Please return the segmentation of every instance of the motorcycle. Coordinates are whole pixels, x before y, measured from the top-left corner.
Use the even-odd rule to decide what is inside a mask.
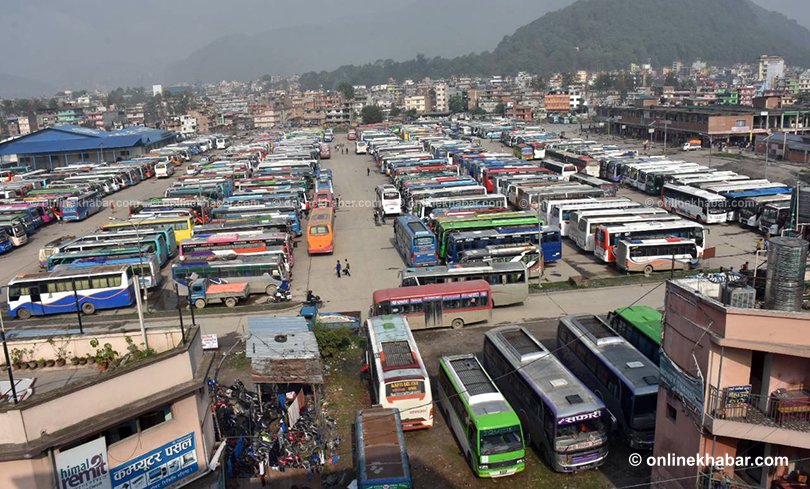
[[[287,281],[283,281],[281,285],[277,289],[274,293],[271,300],[275,303],[286,302],[290,301],[292,297],[289,285]]]
[[[309,289],[306,296],[305,305],[311,306],[315,306],[319,307],[323,305],[323,303],[320,296],[316,295]]]

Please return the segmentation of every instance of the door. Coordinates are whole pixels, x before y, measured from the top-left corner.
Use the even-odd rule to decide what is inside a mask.
[[[29,290],[30,290],[31,303],[31,311],[33,315],[45,315],[44,307],[42,303],[41,292],[38,286],[31,286]]]
[[[424,301],[425,323],[425,328],[441,327],[443,326],[442,319],[442,299],[437,299],[439,300]]]

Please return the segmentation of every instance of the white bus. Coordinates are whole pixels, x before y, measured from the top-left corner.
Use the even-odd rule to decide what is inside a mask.
[[[174,174],[175,170],[175,165],[170,162],[160,162],[155,165],[155,174],[157,178],[168,178]]]
[[[390,184],[386,184],[375,187],[376,198],[375,207],[382,209],[385,216],[397,215],[401,214],[402,208],[402,202],[400,194],[396,187]]]
[[[546,215],[548,225],[560,227],[562,236],[567,236],[571,228],[571,213],[577,210],[597,209],[601,210],[614,209],[631,209],[643,206],[639,203],[626,198],[591,198],[586,200],[552,200],[542,201],[541,211],[544,206],[549,209]]]
[[[504,209],[508,208],[507,200],[505,196],[501,194],[489,194],[487,195],[474,195],[451,197],[424,198],[415,203],[412,210],[412,214],[421,219],[433,219],[434,210],[440,209],[455,210],[478,209],[486,209],[491,208],[500,209]]]
[[[399,409],[403,430],[427,428],[433,426],[433,412],[430,379],[405,316],[397,315],[383,315],[369,318],[366,322],[366,350],[365,355],[372,395],[372,404],[379,405],[385,408]]]
[[[562,176],[563,180],[569,180],[570,176],[577,173],[579,171],[575,165],[568,163],[564,163],[553,161],[543,161],[542,166],[552,172]]]
[[[681,219],[676,220],[606,224],[598,225],[594,234],[594,255],[604,262],[610,263],[615,262],[615,248],[619,241],[624,240],[660,238],[685,238],[694,240],[695,244],[698,248],[698,253],[702,255],[706,242],[706,229],[701,224]]]
[[[692,239],[672,238],[658,238],[654,239],[622,240],[617,243],[615,251],[617,268],[629,272],[643,272],[648,275],[655,271],[684,270],[698,265],[702,254]]]
[[[628,212],[616,213],[604,213],[592,215],[585,215],[578,217],[576,227],[572,225],[570,229],[569,239],[573,240],[579,248],[585,251],[593,251],[594,247],[594,233],[598,225],[606,224],[669,220],[679,220],[680,218],[669,213],[665,209],[649,208],[639,208],[641,209],[625,210]]]
[[[664,208],[671,211],[702,223],[712,224],[717,223],[726,223],[728,216],[727,199],[721,195],[705,190],[685,185],[665,184],[662,190],[662,200]]]

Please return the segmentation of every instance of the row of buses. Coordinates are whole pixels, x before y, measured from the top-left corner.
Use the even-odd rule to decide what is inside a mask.
[[[407,319],[399,314],[370,317],[365,326],[366,342],[365,359],[373,404],[397,413],[395,430],[427,429],[433,426],[434,406],[438,407],[458,442],[465,460],[478,477],[504,477],[525,469],[527,447],[532,445],[556,472],[572,472],[599,467],[607,458],[610,433],[618,433],[632,449],[651,449],[653,444],[659,374],[658,365],[639,351],[625,336],[618,334],[604,318],[589,315],[564,317],[559,322],[555,349],[549,350],[524,327],[504,326],[486,331],[481,353],[440,356],[438,373],[432,386]],[[633,316],[622,309],[613,318]]]

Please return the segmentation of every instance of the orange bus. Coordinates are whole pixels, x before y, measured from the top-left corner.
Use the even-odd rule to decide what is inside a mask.
[[[334,219],[333,208],[329,207],[317,207],[312,210],[308,221],[307,234],[308,254],[328,254],[334,252]]]

